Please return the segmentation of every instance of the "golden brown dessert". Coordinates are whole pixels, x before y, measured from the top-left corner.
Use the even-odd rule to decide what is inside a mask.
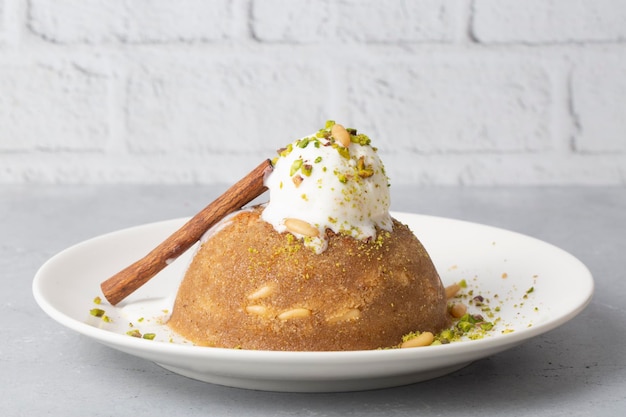
[[[192,261],[179,289],[169,324],[172,329],[198,345],[233,348],[294,351],[358,350],[398,346],[403,335],[413,331],[437,332],[449,325],[445,292],[437,272],[427,252],[407,226],[393,220],[393,231],[378,230],[377,238],[362,240],[327,230],[328,247],[321,253],[316,253],[290,232],[279,233],[271,225],[260,218],[262,206],[240,213],[228,220],[202,244]]]

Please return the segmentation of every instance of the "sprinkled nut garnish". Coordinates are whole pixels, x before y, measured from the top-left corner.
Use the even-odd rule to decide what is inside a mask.
[[[93,303],[98,305],[101,304],[101,298],[98,296],[97,296],[93,299]]]
[[[292,319],[309,317],[311,315],[311,311],[309,309],[303,308],[295,308],[293,309],[287,310],[281,313],[277,316],[278,319],[283,320],[288,320]]]
[[[434,341],[434,337],[433,333],[429,332],[422,332],[420,333],[419,332],[408,335],[408,337],[403,338],[403,343],[399,346],[402,348],[406,348],[427,346],[431,345]]]
[[[336,174],[339,181],[344,184],[348,182],[348,177],[344,174],[342,173],[338,173]]]
[[[362,178],[367,178],[373,176],[374,172],[373,168],[370,166],[366,166],[365,163],[365,157],[361,156],[357,162],[357,169],[358,175]]]
[[[152,340],[156,337],[156,334],[154,333],[146,333],[143,335],[143,339]]]
[[[446,287],[445,290],[446,298],[448,298],[448,299],[453,297],[460,291],[461,287],[459,284],[455,283]]]
[[[304,138],[297,141],[297,146],[300,148],[306,148],[309,143],[309,138],[305,138],[307,137]]]
[[[292,181],[296,187],[296,188],[300,186],[300,185],[303,181],[303,180],[302,176],[298,175],[296,175],[292,177]]]
[[[348,147],[351,142],[350,134],[345,127],[340,124],[334,124],[331,129],[331,134],[334,139],[344,147]]]
[[[349,148],[341,146],[335,143],[331,145],[342,157],[349,160],[350,159],[350,155]]]
[[[493,327],[493,323],[485,321],[483,317],[479,315],[474,315],[467,313],[460,318],[458,323],[456,324],[456,328],[465,333],[468,333],[474,329],[489,330]]]
[[[369,137],[364,134],[356,134],[356,130],[355,133],[352,133],[352,141],[361,145],[361,146],[365,146],[370,145],[371,141]],[[376,148],[373,149],[376,150]]]
[[[296,159],[292,164],[290,170],[290,175],[293,176],[301,167],[303,163],[302,159]]]
[[[467,311],[467,307],[465,304],[461,303],[454,303],[450,308],[449,310],[452,317],[456,318],[460,318],[464,315],[465,315]]]
[[[292,144],[288,144],[287,147],[279,149],[278,152],[278,153],[281,157],[285,157],[291,153],[293,149],[293,145]]]
[[[105,313],[105,311],[101,309],[97,308],[95,308],[90,310],[90,315],[94,316],[95,317],[102,317]]]
[[[301,168],[301,172],[306,176],[310,176],[312,172],[313,167],[309,164],[303,164]]]
[[[133,337],[140,338],[142,337],[141,333],[138,329],[134,329],[126,332],[127,335]]]
[[[319,230],[308,223],[302,220],[294,218],[289,218],[284,221],[285,227],[291,232],[310,237],[315,237],[319,236]]]

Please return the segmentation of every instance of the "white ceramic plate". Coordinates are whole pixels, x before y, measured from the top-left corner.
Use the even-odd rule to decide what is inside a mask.
[[[404,213],[391,213],[394,217],[409,225],[430,253],[445,285],[465,279],[471,291],[488,299],[493,310],[499,309],[495,328],[483,339],[455,342],[445,345],[406,349],[336,352],[283,352],[236,350],[194,346],[173,334],[163,323],[172,307],[178,285],[193,252],[189,251],[116,307],[105,304],[93,305],[94,297],[101,296],[99,283],[141,257],[182,225],[187,219],[179,219],[144,225],[104,235],[73,246],[54,256],[39,269],[33,283],[33,293],[40,307],[54,319],[67,327],[116,349],[152,361],[173,372],[202,381],[241,388],[277,391],[320,392],[361,390],[397,386],[421,381],[450,373],[476,360],[502,351],[555,328],[571,319],[587,305],[593,293],[593,279],[587,268],[573,256],[552,245],[524,235],[484,225],[443,218]],[[131,337],[125,333],[133,329],[157,335],[154,340]],[[103,309],[112,321],[107,323],[89,313],[94,306]]]

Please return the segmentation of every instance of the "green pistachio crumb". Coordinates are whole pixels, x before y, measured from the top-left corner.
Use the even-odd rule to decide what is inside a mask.
[[[289,155],[292,151],[293,150],[293,146],[292,144],[288,144],[287,147],[279,149],[278,152],[278,153],[281,157],[285,157]]]
[[[306,176],[310,176],[312,172],[313,167],[309,164],[303,164],[301,168],[301,172]]]
[[[101,309],[97,308],[94,308],[90,310],[90,314],[93,316],[98,317],[102,317],[105,313],[105,311]]]
[[[139,330],[138,329],[134,329],[126,332],[127,335],[134,337],[141,338],[142,336]]]
[[[147,333],[143,335],[143,339],[152,340],[155,338],[156,334],[154,333]]]
[[[350,157],[349,148],[341,146],[336,145],[338,144],[332,144],[335,146],[333,146],[342,157],[346,159],[350,159]]]
[[[93,299],[93,303],[98,305],[101,304],[101,300],[102,301],[100,297],[98,296],[97,296]]]
[[[290,176],[293,176],[301,167],[303,163],[302,159],[296,159],[292,164],[290,170]]]
[[[303,148],[303,149],[307,147],[309,143],[309,138],[304,138],[297,141],[297,145],[299,148]]]
[[[356,135],[351,135],[351,140],[353,143],[357,143],[363,146],[370,145],[371,141],[371,139],[367,136],[363,134],[357,134],[359,135],[354,134]]]

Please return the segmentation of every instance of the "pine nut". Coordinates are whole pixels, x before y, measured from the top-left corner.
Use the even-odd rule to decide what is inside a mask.
[[[245,310],[250,314],[261,315],[265,315],[267,312],[267,308],[263,306],[259,305],[248,305],[250,306],[246,306]]]
[[[345,128],[345,127],[340,124],[334,124],[331,129],[331,134],[335,141],[341,144],[342,146],[347,147],[351,144],[351,137],[349,132]]]
[[[262,287],[261,287],[251,294],[247,296],[247,299],[252,300],[261,299],[259,298],[264,298],[272,294],[273,290],[271,286],[267,285],[266,285]]]
[[[467,308],[465,304],[461,303],[454,303],[450,308],[450,314],[455,318],[459,318],[463,316],[467,312]]]
[[[294,218],[287,218],[284,222],[285,227],[292,233],[296,233],[305,236],[311,237],[315,237],[319,236],[319,230],[308,223],[302,220]]]
[[[328,321],[332,323],[346,321],[355,320],[359,318],[361,313],[360,310],[355,308],[356,309],[352,309],[348,310],[342,314],[328,319]]]
[[[400,347],[403,348],[419,347],[431,345],[434,340],[434,334],[430,332],[423,332],[417,336],[403,343]]]
[[[281,320],[288,320],[292,319],[309,317],[311,315],[311,311],[305,308],[295,308],[293,309],[287,310],[281,313],[276,317]]]
[[[448,298],[448,299],[453,297],[459,292],[461,288],[459,284],[455,283],[454,284],[447,286],[445,289],[446,298]]]

